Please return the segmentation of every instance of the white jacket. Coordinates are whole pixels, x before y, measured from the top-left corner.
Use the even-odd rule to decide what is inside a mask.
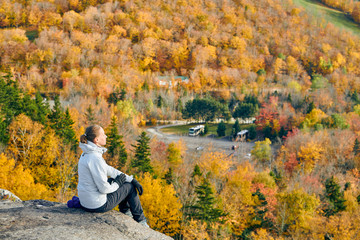
[[[78,164],[78,184],[77,188],[80,201],[81,205],[89,209],[95,209],[100,207],[106,203],[107,199],[107,194],[111,193],[115,191],[120,187],[115,181],[111,185],[107,181],[108,177],[114,178],[122,172],[106,164],[106,163],[102,156],[107,150],[106,148],[100,147],[88,140],[88,144],[80,143],[80,147],[83,151]],[[126,175],[126,182],[131,182],[134,177]]]

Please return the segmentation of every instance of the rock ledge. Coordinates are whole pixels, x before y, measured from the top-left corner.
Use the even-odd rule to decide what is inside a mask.
[[[117,211],[112,211],[105,213],[90,213],[86,212],[81,209],[68,208],[65,204],[43,200],[17,201],[19,200],[4,200],[0,202],[0,239],[23,239],[27,240],[40,239],[99,239],[142,240],[146,239],[153,240],[167,240],[172,238],[139,224],[129,217]]]

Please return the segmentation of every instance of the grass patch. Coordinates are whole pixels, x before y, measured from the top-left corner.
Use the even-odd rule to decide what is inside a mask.
[[[358,36],[360,36],[360,25],[356,23],[348,18],[346,16],[343,12],[330,8],[315,0],[295,0],[293,1],[295,5],[303,7],[309,13],[314,16],[318,18],[322,18],[331,23],[335,26],[342,29],[349,31]]]
[[[198,125],[206,125],[204,124],[198,124],[194,123],[196,124],[191,124],[174,126],[163,128],[162,127],[161,131],[168,134],[173,134],[178,135],[187,136],[189,132],[189,128],[194,127]],[[217,137],[217,132],[216,132],[218,125],[217,123],[212,123],[208,124],[209,127],[209,131],[206,136],[209,135],[216,135]],[[233,124],[231,123],[225,123],[226,127],[226,136],[231,136]],[[241,129],[247,129],[252,125],[250,124],[243,124],[245,125],[240,125],[241,127]]]

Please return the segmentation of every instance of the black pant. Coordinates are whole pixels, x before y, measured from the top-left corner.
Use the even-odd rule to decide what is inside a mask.
[[[96,209],[88,209],[83,207],[84,211],[102,213],[114,209],[118,204],[120,212],[125,213],[130,209],[131,212],[135,221],[139,222],[146,219],[143,212],[139,197],[135,188],[131,183],[125,183],[114,192],[107,194],[107,199],[106,203],[102,206]]]

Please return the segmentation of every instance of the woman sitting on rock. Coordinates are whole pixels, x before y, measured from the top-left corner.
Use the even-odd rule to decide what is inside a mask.
[[[143,189],[139,182],[131,176],[127,175],[112,167],[107,164],[101,155],[108,150],[102,146],[105,146],[107,137],[102,127],[95,125],[87,128],[84,134],[80,138],[80,147],[83,152],[79,160],[78,167],[78,184],[77,188],[81,206],[85,210],[89,212],[97,212],[99,213],[108,211],[114,208],[118,205],[121,212],[133,217],[135,221],[139,222],[143,225],[148,227],[143,211],[137,191],[138,191],[140,196],[143,192]]]

